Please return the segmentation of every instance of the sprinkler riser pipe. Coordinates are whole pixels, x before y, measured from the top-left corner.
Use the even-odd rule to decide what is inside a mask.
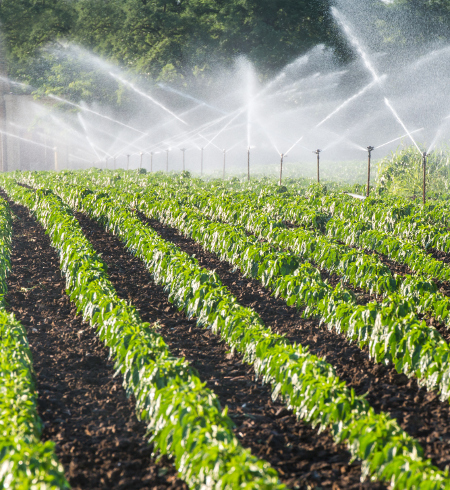
[[[58,170],[58,156],[57,149],[55,146],[54,151],[54,164],[55,172],[59,171]]]
[[[317,155],[317,181],[319,184],[320,180],[320,154],[322,150],[319,149],[313,152],[313,153]]]
[[[424,152],[422,156],[423,156],[423,205],[427,204],[426,203],[426,172],[427,156],[428,156],[426,152]]]
[[[223,180],[225,180],[225,173],[226,157],[226,151],[224,148],[223,153],[224,157],[223,162]]]
[[[184,173],[185,170],[185,149],[181,149],[181,150],[183,154],[182,167]]]
[[[204,148],[201,148],[201,160],[200,164],[201,163],[200,174],[202,177],[203,173],[203,164],[204,152]]]
[[[368,198],[369,197],[370,191],[370,182],[371,164],[371,154],[374,149],[374,147],[370,146],[368,148],[367,146],[368,154],[368,173],[367,192],[366,194]]]
[[[281,154],[280,165],[280,173],[279,186],[283,185],[282,184],[282,174],[283,166],[284,154]]]

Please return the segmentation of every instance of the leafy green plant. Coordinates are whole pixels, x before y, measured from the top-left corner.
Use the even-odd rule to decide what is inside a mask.
[[[97,331],[100,338],[111,351],[117,372],[122,374],[127,392],[136,396],[138,416],[146,421],[151,438],[156,450],[173,457],[180,475],[191,488],[227,488],[257,489],[261,488],[282,490],[286,487],[279,482],[276,471],[267,463],[253,456],[239,444],[232,431],[233,423],[221,407],[217,398],[199,379],[196,371],[183,358],[174,358],[162,338],[151,325],[142,322],[135,308],[118,298],[106,272],[106,267],[83,234],[69,207],[49,191],[41,190],[35,193],[12,182],[4,181],[4,187],[13,199],[30,208],[49,234],[53,245],[59,252],[62,269],[65,273],[67,290],[78,309]]]
[[[53,490],[71,488],[64,476],[64,471],[55,454],[53,441],[40,442],[43,425],[37,410],[37,395],[32,364],[32,358],[27,339],[26,330],[15,318],[13,314],[8,314],[5,307],[4,296],[7,291],[7,277],[10,270],[10,257],[12,237],[12,219],[9,207],[4,200],[0,198],[0,366],[0,488]]]
[[[345,442],[354,456],[363,460],[364,474],[390,483],[393,488],[405,488],[404,474],[408,474],[408,484],[418,488],[448,488],[450,484],[447,473],[438,470],[422,457],[423,452],[418,444],[398,427],[397,423],[385,414],[376,414],[363,397],[357,397],[336,375],[332,367],[324,361],[310,354],[307,349],[288,342],[285,337],[272,333],[253,310],[241,307],[220,282],[216,274],[199,267],[197,261],[159,237],[157,233],[145,226],[125,207],[117,205],[116,200],[104,194],[82,194],[78,188],[66,188],[65,199],[100,222],[108,229],[119,236],[129,249],[144,261],[156,281],[167,287],[170,292],[169,299],[189,315],[197,318],[199,323],[219,334],[229,344],[244,355],[246,361],[254,365],[256,373],[273,386],[273,397],[281,396],[299,417],[313,424],[329,428],[334,434],[337,441]]]
[[[409,198],[414,197],[418,198],[422,195],[423,183],[423,163],[422,156],[414,146],[410,146],[403,149],[398,150],[381,161],[379,165],[378,184],[378,192],[390,194]],[[450,153],[448,148],[443,148],[432,152],[427,158],[426,177],[426,182],[428,193],[434,196],[438,196],[449,191],[449,185],[450,165],[449,163]]]

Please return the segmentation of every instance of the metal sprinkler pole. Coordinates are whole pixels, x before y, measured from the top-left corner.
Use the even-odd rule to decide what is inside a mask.
[[[140,164],[139,169],[140,171],[142,167],[143,157],[143,152],[140,152]]]
[[[169,151],[167,148],[166,153],[166,173],[168,173],[169,157]]]
[[[57,147],[54,147],[54,166],[56,173],[58,170],[58,158]]]
[[[426,202],[426,171],[427,155],[428,157],[427,152],[423,152],[423,195],[423,202],[424,206]]]
[[[248,163],[247,161],[248,165],[248,183],[250,180],[250,147],[248,147]]]
[[[283,185],[282,184],[282,174],[283,166],[284,154],[282,153],[281,152],[280,169],[280,173],[279,186]]]
[[[224,149],[223,152],[224,157],[223,160],[223,180],[225,180],[225,172],[226,156],[226,149]]]
[[[183,148],[181,150],[183,154],[183,163],[182,167],[184,173],[185,170],[185,153],[186,149],[184,148]]]
[[[369,146],[367,147],[368,153],[368,173],[367,190],[367,194],[366,192],[367,197],[369,197],[370,191],[370,181],[371,163],[371,154],[372,152],[375,148],[371,146]]]
[[[127,172],[129,170],[129,166],[130,156],[128,153],[127,158]]]
[[[319,184],[320,180],[320,169],[319,171],[320,165],[320,154],[322,150],[318,149],[317,150],[313,152],[313,153],[317,155],[317,181]]]
[[[203,173],[203,163],[204,153],[204,149],[202,146],[201,151],[201,165],[200,174],[202,177]]]

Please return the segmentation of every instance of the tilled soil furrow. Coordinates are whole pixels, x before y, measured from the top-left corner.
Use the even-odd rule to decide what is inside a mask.
[[[26,209],[9,202],[16,217],[13,227],[12,272],[9,278],[7,301],[9,311],[13,312],[26,328],[33,357],[33,365],[36,373],[39,396],[39,414],[45,425],[43,439],[55,441],[58,456],[66,471],[66,476],[73,489],[187,489],[186,485],[178,479],[175,467],[165,459],[157,464],[151,456],[152,449],[145,440],[145,424],[138,422],[134,410],[134,402],[127,399],[120,377],[114,377],[113,363],[108,360],[108,352],[96,337],[93,329],[79,317],[65,292],[65,281],[60,274],[58,257],[42,227],[31,217]]]
[[[188,319],[168,302],[167,294],[162,287],[155,284],[142,262],[128,253],[118,239],[107,233],[98,225],[81,214],[76,214],[86,235],[108,266],[108,273],[119,295],[130,300],[138,309],[143,320],[150,322],[159,322],[161,333],[174,355],[183,356],[198,369],[201,378],[218,396],[222,405],[229,407],[229,414],[236,424],[235,433],[243,446],[251,449],[254,454],[266,460],[279,472],[280,478],[292,488],[303,488],[304,484],[337,489],[384,488],[378,484],[368,482],[361,484],[359,480],[361,475],[359,463],[349,464],[349,454],[344,447],[336,446],[327,431],[322,433],[299,421],[280,403],[271,401],[270,387],[262,385],[256,381],[252,367],[244,365],[240,356],[230,354],[227,345],[209,331],[196,326],[196,321]]]
[[[153,228],[165,239],[174,243],[187,253],[195,255],[201,265],[217,272],[222,282],[237,298],[242,305],[254,308],[266,324],[292,341],[309,346],[311,352],[325,359],[335,367],[337,373],[358,395],[366,394],[368,400],[377,412],[384,411],[397,419],[402,428],[419,441],[428,457],[439,467],[443,469],[450,464],[450,408],[448,402],[440,402],[437,394],[428,392],[423,388],[419,388],[416,380],[397,373],[394,368],[374,363],[369,357],[367,349],[362,350],[355,344],[350,344],[344,335],[339,335],[323,326],[315,319],[304,319],[294,307],[288,307],[283,300],[275,298],[256,281],[244,277],[230,265],[204,249],[190,238],[180,235],[175,229],[165,226],[158,221],[143,218],[143,221]]]

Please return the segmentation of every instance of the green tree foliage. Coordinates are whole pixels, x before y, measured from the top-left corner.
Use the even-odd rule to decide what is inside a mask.
[[[329,0],[132,0],[80,0],[69,2],[62,0],[2,0],[0,4],[1,27],[7,41],[10,63],[15,71],[20,70],[38,50],[52,42],[67,40],[76,42],[107,58],[140,72],[154,77],[178,74],[184,77],[195,75],[219,62],[228,63],[239,55],[245,55],[263,72],[275,70],[319,42],[331,42],[332,24],[328,16]]]
[[[13,77],[20,78],[45,92],[50,89],[57,93],[62,89],[69,98],[89,100],[100,85],[108,84],[99,76],[61,55],[61,50],[51,49],[70,42],[78,44],[116,64],[154,80],[191,84],[192,80],[207,79],[216,66],[229,65],[239,56],[245,56],[254,64],[261,75],[269,76],[320,42],[335,48],[345,57],[353,55],[345,39],[340,33],[330,13],[330,6],[336,2],[339,8],[349,9],[356,26],[360,26],[366,34],[369,28],[373,40],[372,49],[386,49],[429,44],[431,39],[450,39],[450,0],[394,0],[389,3],[380,0],[345,2],[337,0],[28,0],[0,0],[0,30],[7,46],[9,72]]]

